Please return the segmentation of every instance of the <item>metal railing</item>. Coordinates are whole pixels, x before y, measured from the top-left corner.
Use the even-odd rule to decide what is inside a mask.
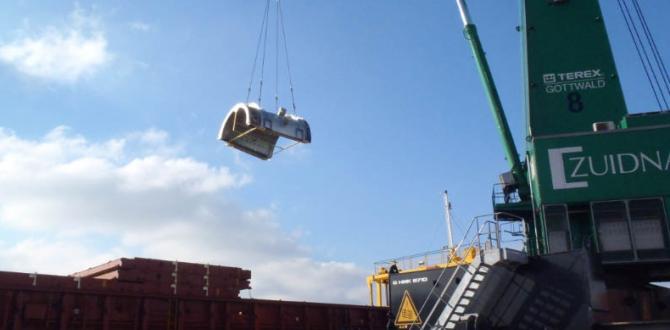
[[[444,265],[455,261],[455,257],[463,258],[472,248],[480,249],[487,246],[506,247],[512,247],[518,249],[522,249],[526,241],[526,232],[524,223],[520,217],[506,213],[501,212],[499,213],[483,215],[473,218],[460,244],[452,249],[445,247],[438,250],[428,251],[411,255],[378,261],[374,263],[374,274],[379,274],[389,270],[394,263],[400,271],[416,269],[420,267],[428,267],[438,265]],[[474,235],[474,239],[471,243],[466,240],[470,236],[473,226],[476,228],[482,227],[482,231]],[[497,219],[514,219],[512,220],[499,220]],[[464,239],[468,243],[462,244]]]
[[[476,235],[476,243],[472,244],[480,249],[492,247],[501,248],[506,247],[515,248],[520,250],[524,248],[527,240],[525,223],[523,218],[508,213],[500,212],[494,214],[484,215],[476,217],[473,220],[477,228],[481,228]]]
[[[388,271],[391,265],[395,264],[400,271],[416,269],[420,267],[427,267],[448,264],[454,255],[463,256],[467,251],[468,247],[463,247],[456,251],[445,246],[443,249],[423,252],[412,255],[379,261],[374,263],[375,274],[379,274],[381,272]]]
[[[492,195],[492,201],[494,208],[496,204],[509,204],[522,202],[520,197],[516,189],[505,192],[505,188],[507,185],[501,183],[493,184]]]
[[[525,247],[526,237],[525,223],[522,218],[510,214],[502,213],[494,213],[473,218],[467,229],[465,234],[458,244],[455,248],[456,252],[471,247],[475,247],[479,251],[486,248],[502,248],[504,247],[519,248],[512,245],[520,245],[521,248]],[[445,295],[453,284],[456,276],[461,268],[470,266],[466,264],[459,263],[455,268],[446,284],[442,288],[438,295],[436,290],[446,272],[446,268],[441,272],[430,292],[428,296],[435,296],[437,300],[432,307],[426,305],[429,299],[425,299],[418,312],[420,316],[426,307],[432,309],[424,322],[419,329],[425,329],[440,303],[447,305],[449,298],[445,299]],[[507,219],[515,219],[512,221],[499,221],[500,218]],[[411,325],[408,329],[416,329],[417,325]],[[452,258],[456,255],[451,254]]]

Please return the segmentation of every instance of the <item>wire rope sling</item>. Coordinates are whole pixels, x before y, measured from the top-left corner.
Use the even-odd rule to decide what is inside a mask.
[[[226,141],[228,145],[241,151],[264,160],[272,158],[273,154],[277,154],[300,143],[311,143],[311,132],[308,122],[297,115],[293,87],[283,15],[280,0],[276,0],[275,30],[275,98],[276,113],[265,111],[262,106],[263,87],[268,41],[268,32],[270,24],[270,16],[271,0],[267,0],[257,44],[255,56],[245,102],[236,104],[230,109],[221,126],[219,133],[219,140]],[[279,86],[280,48],[284,53],[291,100],[292,114],[287,113],[286,108],[280,106],[279,93]],[[252,90],[255,86],[254,82],[257,72],[259,68],[258,95],[257,102],[250,102]],[[278,147],[277,143],[280,137],[294,141],[290,145]]]

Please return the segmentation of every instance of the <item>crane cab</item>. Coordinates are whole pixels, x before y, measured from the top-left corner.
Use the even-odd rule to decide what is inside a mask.
[[[280,136],[299,143],[311,143],[311,133],[309,125],[303,118],[286,113],[285,108],[279,108],[277,113],[266,112],[258,105],[254,103],[239,103],[232,107],[222,123],[219,134],[219,140],[226,141],[228,145],[241,151],[264,160],[271,158]]]

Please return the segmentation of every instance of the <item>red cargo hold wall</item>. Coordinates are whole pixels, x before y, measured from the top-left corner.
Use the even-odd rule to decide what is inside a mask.
[[[387,309],[363,306],[339,305],[299,302],[247,299],[227,300],[203,300],[156,297],[126,296],[80,293],[24,291],[0,289],[0,294],[3,298],[0,307],[0,328],[18,330],[57,329],[89,329],[112,330],[139,329],[147,330],[154,329],[189,329],[272,330],[276,329],[293,330],[321,330],[360,329],[379,330],[386,329],[387,317]]]
[[[0,330],[73,329],[123,330],[127,329],[158,330],[189,329],[272,330],[276,329],[293,330],[323,330],[358,329],[381,330],[386,328],[388,309],[362,306],[231,298],[175,294],[171,291],[156,290],[151,283],[125,283],[114,280],[104,280],[92,278],[77,279],[73,277],[4,272],[0,272]]]

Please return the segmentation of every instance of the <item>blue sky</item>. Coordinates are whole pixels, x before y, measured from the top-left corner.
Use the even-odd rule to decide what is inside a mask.
[[[365,303],[364,275],[371,270],[373,261],[439,248],[446,243],[441,192],[448,188],[458,226],[465,227],[471,217],[491,212],[491,188],[498,174],[508,169],[454,2],[450,1],[282,1],[298,111],[312,124],[313,144],[296,147],[266,162],[238,153],[216,139],[218,128],[230,107],[245,98],[265,1],[223,1],[206,2],[148,1],[4,2],[0,13],[0,105],[3,110],[0,139],[0,268],[65,274],[119,256],[141,256],[240,265],[253,270],[254,296]],[[515,30],[519,10],[516,1],[470,1],[471,12],[478,26],[518,147],[523,151],[523,129],[520,36]],[[604,1],[603,8],[630,112],[657,110],[615,2]],[[662,55],[670,52],[670,37],[663,14],[670,10],[667,0],[641,0]],[[285,74],[281,72],[282,104],[289,105]],[[263,106],[274,108],[270,93],[266,93]],[[273,90],[272,74],[266,75],[266,90]],[[274,70],[274,58],[269,55],[268,72]]]

